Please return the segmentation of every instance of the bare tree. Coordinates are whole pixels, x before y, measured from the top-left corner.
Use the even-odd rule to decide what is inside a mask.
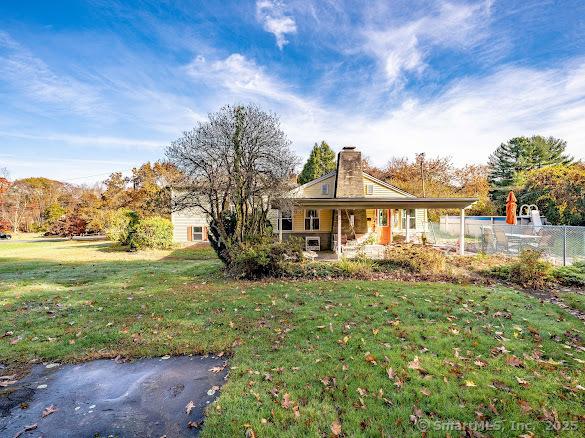
[[[165,151],[169,161],[177,167],[184,177],[181,189],[174,198],[173,207],[174,211],[192,208],[199,208],[208,214],[224,248],[228,249],[250,237],[266,234],[269,209],[275,200],[286,198],[292,186],[291,176],[297,164],[297,159],[290,149],[290,142],[282,130],[277,116],[263,111],[255,105],[235,106],[228,105],[209,115],[209,119],[171,144]],[[228,213],[233,219],[229,228],[224,219]],[[224,254],[219,254],[225,262],[229,262]]]
[[[5,195],[5,199],[3,203],[3,215],[5,215],[5,219],[9,221],[12,227],[14,232],[17,232],[20,228],[32,198],[32,193],[30,187],[17,181],[18,182],[12,184],[8,189]]]

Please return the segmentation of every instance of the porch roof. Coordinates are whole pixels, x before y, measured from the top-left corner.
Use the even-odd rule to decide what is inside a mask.
[[[477,198],[427,198],[403,197],[387,198],[365,197],[355,197],[353,198],[296,198],[292,200],[292,204],[305,207],[320,208],[338,208],[349,209],[372,208],[418,208],[427,209],[464,208],[468,207],[478,200]]]

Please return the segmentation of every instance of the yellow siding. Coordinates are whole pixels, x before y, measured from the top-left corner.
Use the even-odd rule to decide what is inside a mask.
[[[407,197],[401,193],[386,187],[376,182],[368,177],[369,176],[364,175],[364,195],[367,197],[377,197],[381,198],[386,197]],[[372,183],[373,187],[373,194],[367,194],[367,185]]]
[[[295,210],[293,214],[293,231],[304,231],[304,210],[300,209],[302,210]]]
[[[314,230],[312,231],[331,232],[332,216],[332,209],[318,209],[319,216],[320,220],[319,226],[320,226],[319,230]],[[293,232],[305,232],[304,224],[305,214],[305,209],[294,210],[293,217]]]
[[[322,209],[324,210],[320,210],[320,231],[325,231],[329,232],[331,231],[332,219],[332,215],[333,213],[331,209]]]
[[[307,187],[303,188],[302,196],[308,198],[332,198],[334,193],[335,187],[335,176],[332,176],[322,181],[314,184]],[[322,194],[321,190],[323,184],[329,184],[329,193],[326,195]]]

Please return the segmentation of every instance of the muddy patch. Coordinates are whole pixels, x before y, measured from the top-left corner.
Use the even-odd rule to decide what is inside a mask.
[[[227,371],[225,359],[211,356],[203,357],[182,357],[145,359],[127,363],[120,363],[110,360],[98,360],[76,365],[45,364],[35,366],[29,375],[10,385],[3,388],[0,398],[0,436],[14,437],[21,433],[20,437],[91,437],[95,436],[142,437],[189,437],[198,435],[203,421],[205,408],[218,397],[220,389],[225,381]]]

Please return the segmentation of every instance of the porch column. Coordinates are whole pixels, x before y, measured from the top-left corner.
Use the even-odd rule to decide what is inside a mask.
[[[459,253],[460,255],[464,255],[465,251],[465,243],[464,239],[465,227],[465,210],[462,208],[460,212],[460,227],[459,248]]]
[[[410,241],[410,209],[407,208],[406,211],[406,222],[405,239],[406,243],[409,243]]]
[[[339,207],[337,210],[337,246],[336,250],[338,258],[342,257],[341,256],[341,210]]]
[[[279,208],[277,211],[278,213],[278,217],[279,235],[279,242],[282,242],[283,233],[282,228],[282,212]]]

